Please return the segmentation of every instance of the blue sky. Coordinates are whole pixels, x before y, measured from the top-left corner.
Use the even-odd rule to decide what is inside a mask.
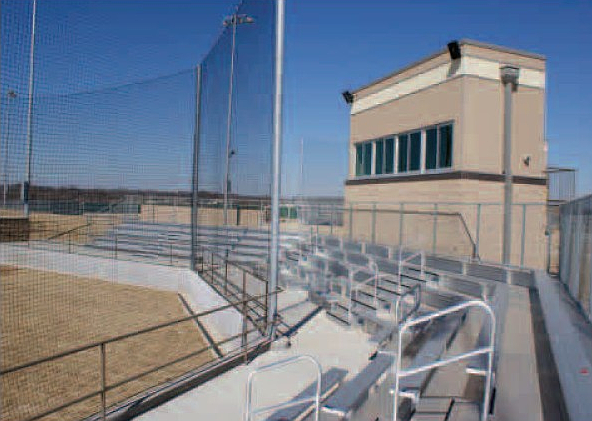
[[[550,143],[549,164],[578,167],[578,190],[580,194],[592,191],[592,27],[592,1],[477,1],[287,0],[285,99],[285,192],[292,193],[299,191],[298,170],[300,139],[304,139],[305,171],[304,194],[341,194],[346,171],[349,112],[341,97],[341,91],[360,86],[439,49],[452,39],[469,38],[545,54],[548,60],[547,135]],[[220,32],[222,18],[233,10],[234,0],[101,0],[39,0],[39,46],[43,60],[38,71],[37,93],[71,92],[113,85],[175,72],[192,67],[204,57]],[[2,11],[8,3],[24,4],[27,0],[2,0]],[[28,28],[23,24],[21,29],[25,35]],[[25,36],[21,50],[26,51]]]

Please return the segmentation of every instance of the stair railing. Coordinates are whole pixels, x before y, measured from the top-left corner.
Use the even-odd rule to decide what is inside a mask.
[[[250,421],[254,419],[259,415],[307,403],[314,403],[314,420],[319,421],[320,411],[321,389],[322,368],[319,362],[311,356],[307,355],[301,355],[292,357],[259,367],[254,370],[249,374],[247,382],[247,388],[246,403],[244,421]],[[252,401],[253,380],[258,374],[275,370],[301,362],[309,362],[314,366],[316,373],[316,387],[314,395],[288,401],[283,403],[257,408],[253,408]]]
[[[393,404],[393,412],[392,421],[399,421],[398,415],[399,399],[400,395],[410,396],[410,394],[400,390],[401,379],[407,377],[420,373],[428,371],[471,358],[480,355],[488,355],[487,362],[486,377],[480,416],[480,421],[487,421],[491,394],[492,372],[495,347],[496,316],[491,307],[483,301],[479,300],[470,300],[426,315],[411,319],[405,321],[399,325],[399,334],[397,337],[397,350],[395,356],[395,364],[393,364],[394,383]],[[455,355],[426,364],[404,369],[401,367],[402,363],[402,344],[404,333],[409,329],[414,326],[455,313],[458,313],[473,307],[479,307],[489,316],[490,322],[489,346],[478,346],[473,350]]]

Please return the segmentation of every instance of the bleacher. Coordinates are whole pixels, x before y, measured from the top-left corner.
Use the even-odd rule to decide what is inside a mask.
[[[323,395],[322,420],[355,419],[355,414],[367,405],[369,394],[384,383],[393,367],[393,346],[399,339],[399,328],[405,321],[427,316],[471,300],[483,301],[493,308],[498,320],[503,320],[507,304],[506,279],[508,271],[496,266],[432,255],[420,251],[343,239],[330,236],[281,233],[280,282],[283,289],[307,290],[310,301],[323,309],[323,315],[346,329],[358,329],[369,334],[376,352],[365,368],[345,382],[340,371],[338,380],[332,379],[331,390]],[[189,261],[190,247],[189,225],[141,223],[134,222],[117,226],[92,241],[92,247],[107,249],[117,247],[120,251],[140,256],[171,256]],[[489,326],[486,319],[466,310],[440,319],[430,320],[413,327],[400,339],[404,342],[403,354],[411,366],[428,365],[446,355],[456,335],[466,323],[480,323],[473,341],[475,348],[482,348],[489,340]],[[477,420],[483,404],[457,396],[423,396],[435,368],[401,380],[401,399],[398,411],[399,419],[414,420]],[[198,226],[198,244],[207,245],[208,250],[228,256],[228,260],[251,266],[266,265],[269,235],[268,231],[238,227],[220,227]],[[236,282],[229,283],[205,270],[202,276],[221,293],[237,301],[243,293]],[[487,356],[482,354],[467,360],[465,376],[483,382],[488,375]],[[269,419],[299,419],[304,412],[310,415],[310,405],[299,405],[301,412],[294,409],[280,411]],[[265,316],[263,307],[254,302],[248,306],[249,319],[255,324]],[[512,275],[513,280],[525,284],[531,282],[532,273],[516,271]],[[446,410],[429,412],[425,409],[435,402]],[[491,379],[495,379],[497,353],[493,359]]]

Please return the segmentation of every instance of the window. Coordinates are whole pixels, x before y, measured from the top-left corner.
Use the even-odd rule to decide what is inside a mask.
[[[409,155],[409,171],[416,171],[420,170],[421,166],[421,132],[415,132],[410,134],[409,139],[410,147],[409,145],[410,150]]]
[[[426,130],[426,158],[425,169],[428,170],[437,168],[438,139],[438,131],[435,127],[430,129]]]
[[[398,140],[399,142],[399,146],[398,169],[399,173],[407,172],[408,160],[408,135],[401,135]]]
[[[376,147],[375,154],[375,174],[383,174],[384,172],[384,166],[383,168],[384,160],[384,141],[382,140],[377,140],[375,143]]]
[[[384,151],[385,159],[385,174],[392,174],[394,171],[394,154],[395,150],[394,145],[394,138],[387,138],[385,141],[385,153]]]
[[[372,171],[372,142],[368,142],[364,144],[363,163],[364,175],[371,175]]]
[[[439,132],[440,136],[439,143],[439,168],[447,168],[452,166],[452,144],[453,128],[451,124],[439,126]]]
[[[365,142],[356,145],[356,176],[371,175],[372,171],[372,152],[373,142]]]
[[[355,172],[356,176],[359,176],[363,174],[363,146],[362,144],[358,144],[357,146],[356,144],[356,168]]]
[[[408,133],[360,143],[355,146],[355,176],[363,176],[438,170],[452,167],[453,139],[453,123],[447,123],[416,130]]]

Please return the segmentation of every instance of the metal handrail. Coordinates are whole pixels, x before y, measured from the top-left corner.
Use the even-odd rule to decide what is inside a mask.
[[[175,325],[202,317],[240,305],[272,294],[276,294],[280,291],[273,291],[268,294],[252,297],[246,300],[234,302],[198,313],[173,320],[103,340],[94,342],[32,361],[7,368],[0,369],[0,377],[5,375],[27,369],[31,367],[50,362],[89,350],[98,348],[100,355],[100,373],[101,385],[100,389],[89,393],[26,419],[23,421],[34,421],[64,409],[88,399],[99,396],[101,400],[101,408],[100,417],[103,421],[106,416],[106,393],[114,389],[160,370],[211,350],[216,346],[227,344],[256,331],[258,328],[248,329],[223,339],[180,357],[113,383],[108,384],[106,374],[106,345]],[[247,341],[241,346],[243,354],[249,351]]]
[[[263,366],[257,368],[249,374],[247,382],[247,389],[245,413],[244,421],[249,421],[253,419],[252,417],[257,415],[298,405],[305,403],[314,403],[315,407],[314,412],[314,420],[319,421],[320,409],[321,390],[322,368],[320,364],[316,359],[309,355],[300,355],[282,360]],[[315,367],[317,372],[316,389],[315,394],[305,398],[295,399],[284,403],[253,409],[252,404],[252,392],[253,380],[256,375],[260,373],[269,371],[287,366],[301,361],[310,361]]]
[[[412,254],[403,260],[402,256],[402,252],[405,247],[401,246],[399,249],[398,275],[398,281],[401,285],[402,269],[403,267],[409,265],[410,261],[419,256],[421,257],[420,272],[420,277],[425,281],[425,273],[426,260],[425,251],[421,250],[418,252]]]
[[[394,301],[394,311],[395,319],[397,324],[406,321],[409,316],[414,313],[418,310],[421,304],[421,284],[416,284],[401,295],[397,296]],[[404,297],[409,296],[414,295],[414,305],[403,317],[402,308],[402,304]],[[391,305],[391,312],[393,308]]]
[[[399,325],[399,333],[397,341],[397,350],[393,367],[394,373],[393,421],[398,421],[398,412],[400,389],[400,382],[401,378],[407,377],[480,355],[488,354],[488,362],[482,409],[480,420],[487,421],[491,392],[491,386],[493,361],[495,346],[496,316],[491,307],[483,301],[479,300],[471,300],[447,308],[442,310],[412,319],[407,320]],[[443,359],[437,360],[431,363],[410,368],[404,369],[401,368],[402,360],[402,342],[405,331],[412,327],[453,313],[457,313],[472,307],[480,307],[489,315],[490,321],[490,329],[489,346],[483,347],[478,347],[474,350]]]
[[[360,282],[354,281],[353,276],[357,273],[367,268],[361,267],[349,272],[348,276],[349,290],[348,316],[351,320],[351,316],[353,304],[352,300],[355,291],[359,291],[363,287],[374,281],[374,288],[373,295],[374,303],[375,307],[378,307],[378,301],[377,294],[379,273],[377,265],[373,262],[371,262],[369,270],[374,270],[374,274],[365,280]]]

